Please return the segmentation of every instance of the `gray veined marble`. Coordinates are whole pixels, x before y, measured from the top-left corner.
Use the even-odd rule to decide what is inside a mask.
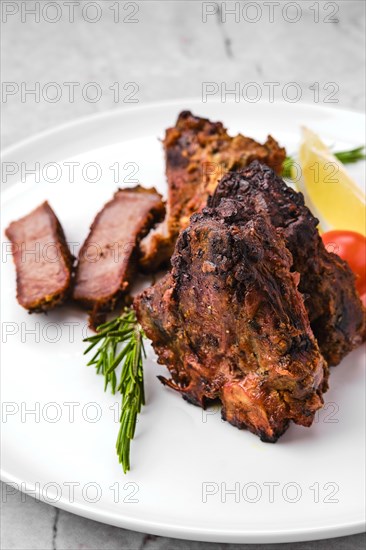
[[[276,82],[276,99],[288,91],[287,84],[295,82],[300,90],[302,101],[331,101],[330,106],[360,110],[364,108],[365,84],[365,5],[364,1],[316,2],[301,2],[301,16],[283,2],[272,11],[257,1],[263,12],[247,11],[236,16],[228,13],[228,4],[218,2],[219,9],[211,2],[208,8],[198,1],[149,1],[134,3],[127,9],[120,3],[104,0],[98,2],[101,18],[93,23],[98,13],[85,8],[86,0],[80,1],[73,14],[61,1],[59,11],[51,10],[34,15],[27,12],[36,2],[1,2],[9,6],[2,13],[2,43],[1,60],[3,85],[2,114],[2,142],[5,147],[34,134],[79,117],[109,109],[129,107],[135,98],[141,104],[159,100],[201,96],[203,83],[216,83],[220,93],[224,82],[228,90],[239,86],[239,94],[246,93],[245,84],[251,82],[259,84],[264,100],[269,89],[263,83]],[[19,491],[2,499],[1,512],[1,549],[6,550],[94,550],[141,549],[152,550],[228,548],[240,547],[268,549],[273,545],[227,545],[182,541],[146,535],[97,523],[57,509],[27,497],[24,502]],[[281,545],[296,550],[354,550],[364,548],[365,540],[363,534],[333,540]],[[84,86],[93,81],[97,86]],[[40,2],[41,10],[46,3]]]

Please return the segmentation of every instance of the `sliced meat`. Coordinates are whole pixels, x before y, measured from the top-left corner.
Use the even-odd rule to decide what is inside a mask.
[[[245,203],[247,209],[251,209],[253,213],[267,213],[274,226],[281,229],[287,246],[293,257],[293,270],[300,274],[299,290],[303,295],[313,331],[318,341],[321,352],[330,365],[337,365],[346,354],[361,343],[365,336],[365,312],[355,286],[355,278],[347,263],[337,255],[326,250],[317,229],[318,221],[305,205],[303,195],[294,191],[269,168],[254,161],[250,166],[243,170],[224,176],[209,202],[210,206],[217,206],[223,200],[230,198]]]
[[[172,270],[161,281],[138,296],[134,303],[138,318],[147,336],[151,339],[160,363],[168,366],[172,379],[161,381],[181,393],[190,402],[203,407],[210,401],[218,398],[223,406],[222,417],[239,428],[247,428],[265,441],[275,442],[292,421],[305,426],[311,426],[315,412],[323,405],[322,393],[326,390],[328,370],[312,332],[302,296],[297,289],[299,274],[291,272],[292,258],[279,232],[274,229],[265,215],[253,213],[238,201],[225,200],[216,208],[205,208],[202,213],[193,215],[189,227],[180,234],[172,260]]]
[[[17,299],[20,305],[31,312],[44,312],[62,303],[68,295],[70,287],[73,258],[68,248],[63,230],[59,221],[48,202],[44,203],[24,217],[10,224],[5,233],[11,243],[13,258],[16,266],[17,288]]]
[[[138,186],[134,188],[119,189],[114,195],[112,200],[106,204],[96,217],[91,227],[90,232],[80,251],[77,265],[73,298],[92,310],[92,320],[99,314],[113,309],[118,299],[127,293],[132,278],[136,271],[138,263],[138,245],[141,238],[147,234],[150,228],[164,216],[165,208],[160,195],[153,189],[148,189]]]
[[[234,137],[230,137],[221,122],[212,122],[208,119],[197,117],[188,111],[184,111],[179,116],[175,126],[167,130],[164,142],[168,188],[167,216],[164,222],[141,243],[142,256],[141,265],[144,270],[154,270],[169,260],[174,248],[179,231],[187,227],[192,214],[201,210],[206,204],[208,196],[213,193],[218,182],[225,173],[245,167],[252,161],[256,159],[266,163],[280,174],[286,153],[270,135],[264,145],[240,134]]]

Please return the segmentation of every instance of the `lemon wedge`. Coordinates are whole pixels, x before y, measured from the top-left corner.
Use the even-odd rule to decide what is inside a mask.
[[[314,209],[316,214],[328,225],[336,229],[342,229],[351,230],[366,235],[366,196],[350,176],[341,162],[331,153],[329,149],[316,134],[307,128],[302,128],[302,140],[299,151],[299,161],[302,173],[302,181],[299,187],[303,191],[309,207]]]

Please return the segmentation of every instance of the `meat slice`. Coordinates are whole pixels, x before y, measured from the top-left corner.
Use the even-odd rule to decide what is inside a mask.
[[[212,122],[208,119],[197,117],[188,111],[184,111],[179,115],[176,125],[166,131],[164,142],[166,161],[166,173],[168,185],[168,195],[167,214],[163,223],[143,240],[141,244],[142,255],[141,266],[147,270],[155,270],[171,257],[179,231],[187,227],[192,214],[201,210],[206,204],[208,196],[213,193],[219,180],[226,172],[244,167],[256,159],[266,163],[280,174],[286,153],[270,135],[264,145],[240,134],[234,137],[230,137],[221,122]]]
[[[9,225],[5,232],[7,237],[11,243],[12,253],[16,268],[17,280],[17,299],[20,305],[31,312],[44,312],[62,303],[68,294],[70,287],[73,258],[68,248],[63,230],[59,221],[48,202],[44,202],[29,214]]]
[[[286,245],[293,257],[293,270],[300,274],[299,290],[305,296],[305,305],[308,312],[313,331],[318,341],[320,349],[329,365],[337,365],[345,355],[362,342],[365,336],[365,312],[355,286],[355,278],[347,263],[337,255],[327,251],[317,230],[318,221],[305,205],[303,195],[294,191],[269,168],[254,161],[250,166],[243,170],[224,176],[209,202],[210,206],[217,206],[221,200],[229,198],[241,201],[254,213],[263,212],[267,213],[273,225],[282,231]]]
[[[138,259],[138,245],[142,237],[146,235],[150,228],[164,216],[165,208],[160,195],[153,189],[148,189],[138,186],[134,188],[119,189],[114,195],[112,200],[106,204],[96,217],[91,227],[90,232],[79,253],[78,263],[76,272],[73,298],[92,310],[92,319],[96,319],[96,315],[113,309],[118,299],[127,293],[132,278],[137,269]]]
[[[302,296],[297,289],[298,274],[291,272],[292,259],[281,236],[271,225],[264,215],[248,212],[244,205],[236,201],[225,200],[216,208],[207,208],[192,217],[189,228],[180,234],[172,260],[172,270],[161,281],[138,296],[134,303],[139,321],[157,353],[159,363],[166,365],[171,373],[172,380],[162,379],[163,383],[182,393],[187,400],[202,407],[217,398],[221,401],[223,418],[239,428],[247,428],[265,441],[274,442],[287,428],[291,420],[298,424],[310,427],[316,410],[323,406],[322,393],[326,390],[328,370],[312,332]]]

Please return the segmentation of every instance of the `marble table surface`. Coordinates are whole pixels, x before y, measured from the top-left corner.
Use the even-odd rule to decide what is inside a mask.
[[[186,97],[202,97],[202,89],[215,96],[233,90],[240,95],[239,100],[251,101],[253,90],[264,100],[268,100],[269,82],[275,83],[274,100],[293,99],[290,92],[299,94],[299,101],[326,103],[331,107],[364,110],[365,82],[364,60],[365,34],[365,5],[364,1],[312,2],[242,2],[157,1],[129,2],[101,0],[96,2],[36,2],[29,1],[2,2],[2,40],[1,59],[3,87],[2,110],[2,146],[9,146],[36,133],[82,116],[110,109],[130,108],[132,99],[143,105],[147,102]],[[1,505],[1,549],[6,550],[70,550],[119,549],[138,550],[233,548],[274,548],[274,545],[232,545],[182,541],[138,533],[101,524],[60,510],[27,497],[23,503],[20,492],[6,496],[3,490]],[[363,534],[336,539],[283,545],[298,550],[354,550],[364,548],[365,539]],[[246,85],[254,82],[256,86],[250,90]]]

